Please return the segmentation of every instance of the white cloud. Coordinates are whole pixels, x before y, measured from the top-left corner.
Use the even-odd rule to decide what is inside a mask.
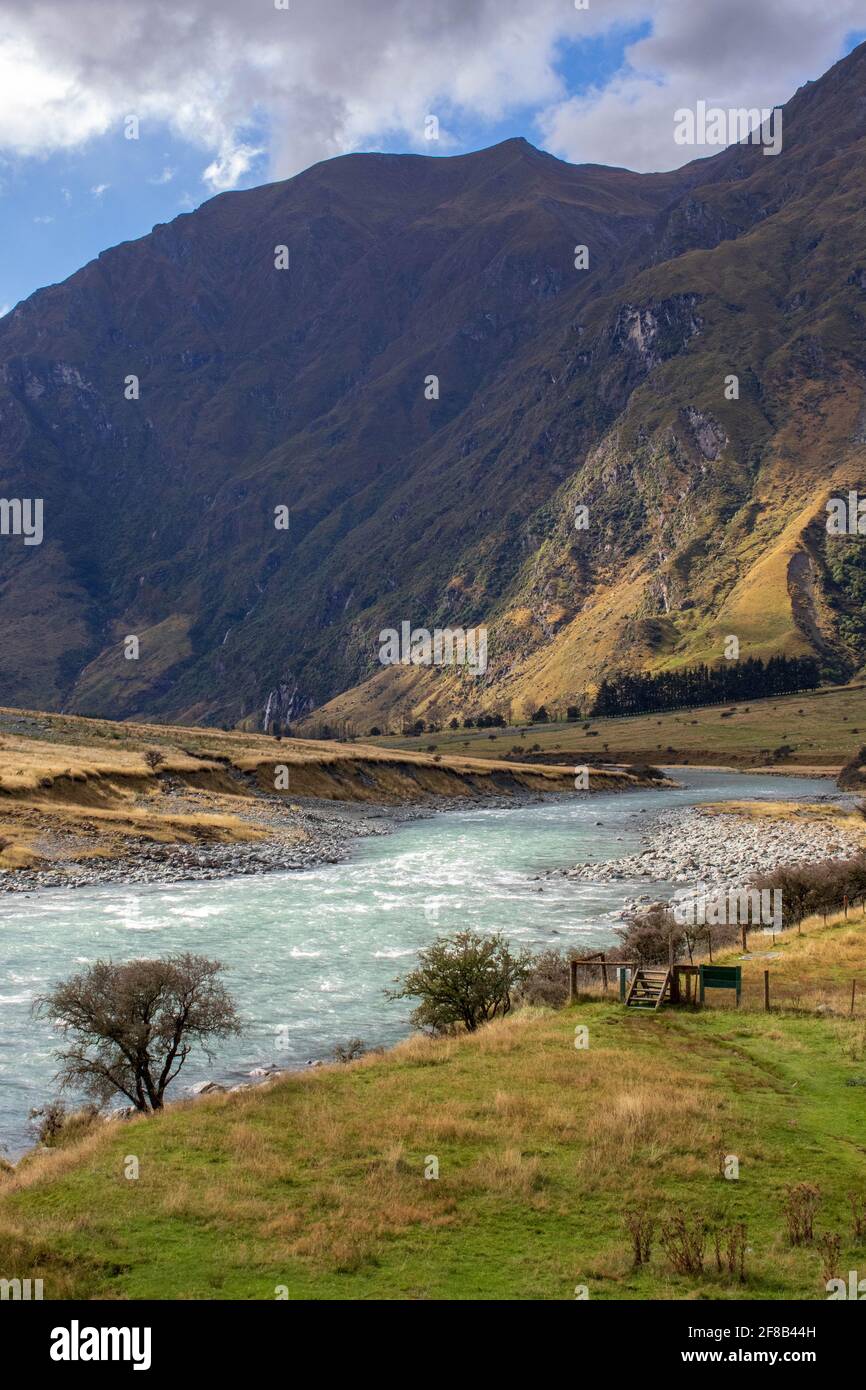
[[[115,0],[0,0],[0,151],[25,156],[76,148],[109,131],[121,132],[125,116],[138,115],[142,131],[165,126],[203,151],[202,178],[212,190],[228,188],[259,168],[265,143],[271,177],[287,177],[321,158],[391,142],[429,153],[423,118],[434,113],[442,123],[441,151],[464,122],[496,121],[512,112],[534,111],[547,148],[567,158],[648,168],[672,167],[698,152],[672,145],[673,111],[703,98],[726,105],[771,106],[838,58],[845,33],[863,25],[862,0],[834,0],[833,8],[803,0],[728,0],[724,6],[678,0],[609,0],[578,12],[568,0],[438,0],[435,5],[396,0],[294,0],[287,11],[266,0],[141,0],[119,13]],[[653,34],[630,47],[627,65],[602,89],[570,97],[557,70],[558,45],[650,19]]]
[[[176,170],[166,165],[159,175],[155,175],[148,180],[149,183],[157,185],[164,185],[172,181],[175,175]]]
[[[865,25],[862,0],[835,0],[832,8],[815,5],[811,0],[727,0],[724,6],[682,4],[679,0],[658,0],[653,7],[653,34],[629,46],[626,67],[604,88],[551,105],[538,119],[546,149],[571,161],[616,164],[639,170],[669,170],[704,154],[718,153],[717,146],[685,147],[674,144],[674,112],[679,108],[694,108],[698,99],[727,108],[770,108],[788,100],[804,80],[819,76],[839,58],[846,35]]]
[[[203,172],[202,179],[215,193],[234,188],[251,167],[256,157],[265,152],[262,148],[255,148],[242,144],[234,144],[226,141],[215,159]]]
[[[255,165],[266,130],[271,176],[284,177],[328,156],[378,144],[388,137],[428,153],[423,117],[461,106],[472,116],[494,120],[516,106],[550,104],[566,95],[553,65],[559,38],[602,26],[602,18],[577,13],[565,0],[494,0],[438,0],[435,6],[395,0],[294,0],[287,12],[264,0],[254,5],[228,0],[146,0],[124,8],[121,23],[115,0],[0,0],[5,68],[0,67],[0,148],[20,154],[43,154],[76,146],[111,129],[120,132],[125,115],[138,115],[142,131],[165,124],[206,153],[201,174],[212,188],[231,187]],[[615,0],[620,9],[637,10],[636,0]]]
[[[58,63],[27,34],[28,20],[16,24],[16,16],[4,20],[7,32],[0,40],[0,147],[25,156],[73,148],[108,129],[111,118],[111,102],[98,87],[82,85],[82,74],[71,65]]]
[[[4,317],[4,316],[10,312],[12,306],[7,303],[0,306],[0,318]]]
[[[90,190],[92,195],[97,198],[101,198],[104,193],[112,186],[108,183],[104,183],[93,186]]]
[[[45,225],[53,223],[56,219],[51,215],[43,215],[41,216],[34,216],[33,221],[36,224],[43,224]]]

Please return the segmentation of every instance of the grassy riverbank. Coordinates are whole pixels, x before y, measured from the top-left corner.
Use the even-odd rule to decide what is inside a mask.
[[[193,846],[216,852],[220,846],[270,843],[290,854],[308,842],[313,831],[293,803],[304,800],[398,806],[443,799],[468,800],[574,790],[574,765],[544,766],[332,742],[275,738],[235,731],[116,722],[0,708],[0,871],[97,872],[101,862],[132,859],[161,845],[170,860],[172,847]],[[593,774],[592,789],[601,791],[649,784],[640,776],[622,770]]]
[[[825,1298],[819,1249],[787,1244],[783,1212],[786,1185],[808,1181],[822,1190],[815,1229],[840,1235],[840,1269],[863,1267],[866,1247],[852,1238],[847,1193],[865,1196],[866,996],[848,1016],[851,978],[866,992],[864,918],[811,923],[744,961],[744,1007],[736,1013],[721,994],[704,1011],[670,1010],[649,1017],[596,998],[559,1011],[523,1011],[456,1041],[410,1040],[386,1054],[278,1080],[264,1089],[174,1106],[159,1118],[103,1128],[69,1149],[37,1156],[0,1181],[0,1267],[8,1277],[43,1277],[46,1296],[272,1299],[281,1285],[292,1299],[571,1299],[581,1283],[592,1299]],[[661,1218],[679,1212],[718,1224],[747,1224],[746,1284],[717,1274],[712,1257],[703,1276],[677,1274],[656,1240],[650,1265],[634,1272],[622,1214],[644,1202]],[[762,1013],[763,969],[770,967],[779,999],[797,1007]],[[739,1181],[720,1176],[720,1154],[739,1158]],[[589,1028],[588,1050],[573,1047],[578,1023]],[[140,1160],[137,1180],[123,1176],[129,1154]],[[432,1155],[439,1161],[439,1180],[424,1179]]]

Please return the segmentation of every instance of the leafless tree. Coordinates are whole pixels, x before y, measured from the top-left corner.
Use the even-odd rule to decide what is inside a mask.
[[[50,1017],[71,1043],[56,1054],[62,1065],[57,1078],[63,1088],[82,1090],[101,1103],[120,1092],[139,1112],[162,1110],[167,1089],[197,1044],[211,1058],[209,1042],[242,1032],[235,1005],[219,978],[223,965],[202,956],[186,953],[155,960],[139,959],[119,964],[100,960],[34,1001],[35,1012]]]

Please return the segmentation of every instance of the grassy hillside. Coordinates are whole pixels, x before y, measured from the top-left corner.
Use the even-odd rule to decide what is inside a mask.
[[[586,1284],[591,1299],[816,1299],[825,1297],[820,1251],[787,1244],[783,1214],[786,1185],[808,1180],[821,1188],[816,1232],[840,1235],[839,1269],[863,1267],[864,1243],[852,1237],[847,1193],[865,1198],[863,1088],[866,1083],[866,999],[853,1019],[846,1015],[852,977],[864,984],[866,923],[859,917],[806,927],[775,945],[773,958],[746,960],[744,1002],[737,1014],[720,994],[706,1010],[633,1015],[612,1002],[591,998],[558,1012],[525,1010],[459,1040],[412,1039],[386,1054],[278,1080],[261,1090],[176,1105],[159,1118],[105,1127],[69,1148],[40,1154],[0,1180],[0,1266],[6,1274],[44,1278],[46,1297],[272,1299],[280,1285],[295,1299],[573,1299],[576,1285]],[[657,1214],[747,1225],[746,1284],[716,1273],[712,1257],[703,1276],[676,1274],[657,1239],[649,1266],[633,1271],[622,1215],[644,1202]],[[762,970],[769,965],[788,1011],[760,1013]],[[720,1176],[721,1155],[739,1157],[739,1181]],[[572,1045],[577,1024],[589,1026],[589,1049]],[[138,1180],[123,1176],[129,1154],[139,1159]],[[439,1159],[438,1181],[423,1177],[432,1155]]]
[[[716,705],[664,714],[537,725],[525,724],[500,730],[457,729],[413,737],[387,737],[370,742],[401,749],[436,748],[437,752],[496,758],[526,754],[531,757],[536,744],[542,753],[577,760],[600,755],[625,762],[647,760],[658,763],[722,763],[746,767],[767,766],[773,752],[785,744],[791,752],[777,761],[780,766],[840,767],[866,742],[866,687],[860,685],[727,706]]]

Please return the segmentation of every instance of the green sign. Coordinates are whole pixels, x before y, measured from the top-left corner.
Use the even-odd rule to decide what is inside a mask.
[[[705,988],[735,989],[736,993],[736,1001],[739,1006],[741,990],[741,966],[732,967],[701,964],[700,969],[700,1002],[704,1003]]]

